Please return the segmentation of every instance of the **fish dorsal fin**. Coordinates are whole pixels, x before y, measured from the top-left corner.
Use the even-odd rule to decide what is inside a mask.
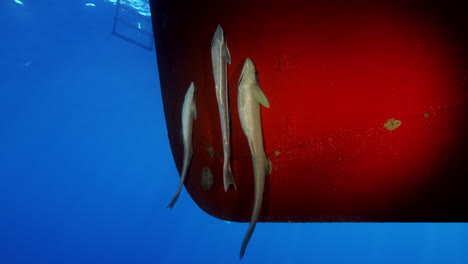
[[[196,120],[197,118],[197,113],[196,106],[195,102],[193,102],[192,106],[192,110],[191,108],[193,115],[193,119]]]
[[[268,108],[270,107],[268,100],[261,89],[259,85],[257,84],[253,90],[253,94],[256,101],[265,107]]]
[[[222,58],[229,64],[231,64],[231,56],[228,48],[226,44],[224,46],[223,44],[222,54]]]

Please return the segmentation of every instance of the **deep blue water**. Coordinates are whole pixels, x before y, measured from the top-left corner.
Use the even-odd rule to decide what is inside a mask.
[[[111,35],[115,5],[103,0],[24,0],[22,5],[12,0],[2,0],[0,7],[0,264],[29,263],[239,263],[238,254],[247,224],[227,223],[207,215],[198,208],[184,190],[174,209],[169,211],[166,206],[177,186],[178,179],[168,142],[162,106],[155,53]],[[249,245],[243,263],[468,263],[468,224],[350,224],[259,224]],[[94,7],[84,3],[95,3]]]

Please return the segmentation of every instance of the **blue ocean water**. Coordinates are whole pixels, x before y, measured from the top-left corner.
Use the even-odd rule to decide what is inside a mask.
[[[210,217],[197,207],[184,190],[174,209],[165,208],[176,188],[178,179],[168,142],[162,106],[155,52],[146,50],[111,34],[116,5],[106,0],[3,0],[0,6],[0,264],[32,263],[238,263],[239,248],[248,224],[229,223]],[[345,223],[279,224],[258,224],[242,263],[468,263],[468,225],[439,223],[429,224],[353,224]]]

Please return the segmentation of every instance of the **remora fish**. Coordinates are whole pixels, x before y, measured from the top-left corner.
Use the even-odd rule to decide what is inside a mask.
[[[228,94],[227,71],[227,63],[231,64],[231,57],[225,41],[222,27],[218,24],[212,40],[211,51],[213,72],[216,94],[217,99],[222,131],[224,159],[223,168],[223,179],[225,192],[228,188],[231,184],[236,190],[236,186],[230,165],[230,126]]]
[[[184,146],[184,156],[182,172],[179,184],[176,192],[174,196],[168,206],[168,208],[172,208],[176,202],[180,194],[183,184],[185,180],[188,168],[192,158],[192,152],[193,154],[192,144],[193,120],[196,120],[197,116],[195,100],[195,87],[193,81],[189,87],[184,99],[182,110],[182,134]]]
[[[269,109],[269,102],[259,86],[256,75],[256,70],[252,60],[247,58],[244,64],[238,86],[238,110],[242,128],[247,138],[251,153],[254,172],[255,191],[254,200],[254,204],[250,223],[242,244],[240,251],[240,259],[244,256],[247,245],[253,233],[258,219],[263,198],[264,189],[265,175],[270,171],[270,162],[267,158],[264,150],[262,132],[260,112],[260,103]]]

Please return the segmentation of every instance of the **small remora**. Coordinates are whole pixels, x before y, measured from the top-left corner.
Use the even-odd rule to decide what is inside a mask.
[[[171,201],[168,205],[168,208],[172,208],[176,202],[179,196],[184,182],[185,182],[187,171],[191,161],[193,152],[192,140],[193,128],[193,120],[196,120],[197,116],[196,106],[195,101],[195,86],[192,81],[185,96],[182,109],[182,133],[184,148],[184,155],[182,172],[177,190],[174,196]]]
[[[230,156],[231,152],[230,145],[230,127],[229,106],[228,93],[227,70],[227,64],[232,62],[229,50],[227,47],[222,27],[218,25],[214,34],[212,42],[211,50],[213,73],[219,113],[220,117],[222,134],[224,159],[223,168],[223,175],[224,189],[226,192],[231,184],[236,189],[235,181],[231,170],[230,161]]]

